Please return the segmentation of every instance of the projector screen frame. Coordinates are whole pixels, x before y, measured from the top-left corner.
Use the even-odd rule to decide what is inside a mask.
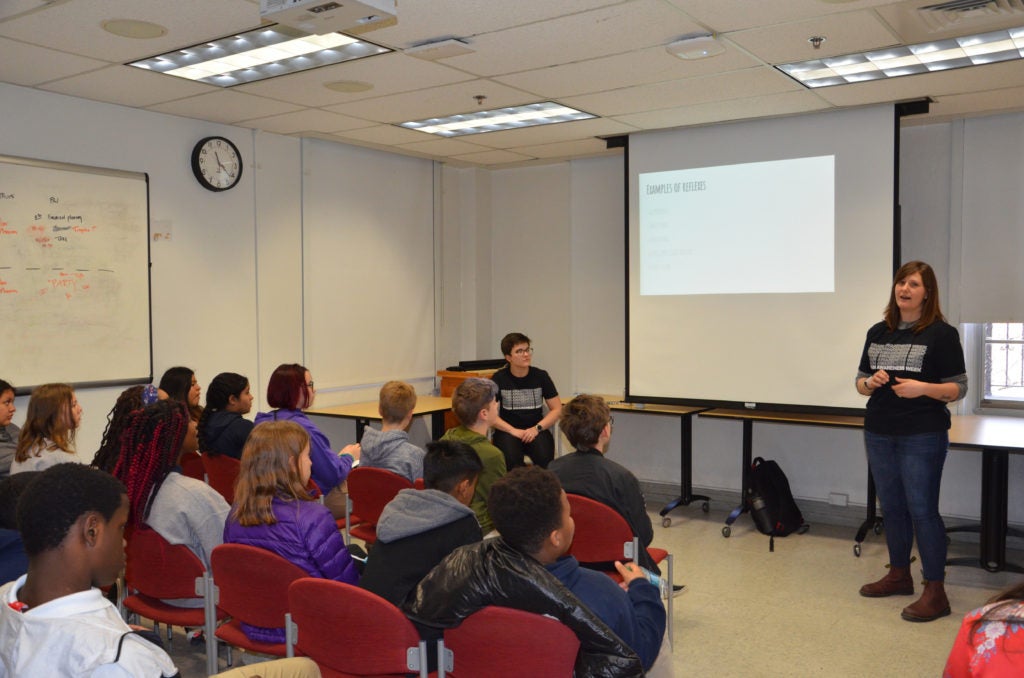
[[[775,402],[756,402],[703,398],[654,396],[634,393],[631,386],[631,330],[630,315],[631,292],[630,241],[631,197],[630,148],[631,134],[616,139],[615,145],[623,147],[624,213],[624,227],[625,347],[624,366],[625,372],[624,401],[630,403],[641,403],[688,406],[692,407],[738,409],[754,411],[783,412],[848,416],[864,416],[865,407],[847,407],[821,406]],[[893,275],[901,264],[901,220],[899,186],[900,154],[900,118],[913,112],[898,104],[893,104],[892,111],[893,141],[892,229],[892,252],[891,271]],[[856,357],[851,362],[850,388],[853,389],[853,373]]]

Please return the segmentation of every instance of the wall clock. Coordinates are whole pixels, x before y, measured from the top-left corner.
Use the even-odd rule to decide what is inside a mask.
[[[211,191],[218,192],[227,190],[235,186],[239,181],[242,173],[243,165],[239,150],[230,140],[219,136],[211,136],[202,139],[196,143],[191,156],[191,164],[193,172],[198,182],[205,188]]]

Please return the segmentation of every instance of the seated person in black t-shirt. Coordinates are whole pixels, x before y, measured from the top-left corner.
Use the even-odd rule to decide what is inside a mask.
[[[534,464],[546,468],[554,457],[554,439],[549,429],[558,421],[562,406],[557,390],[547,372],[531,366],[533,350],[529,337],[520,333],[509,333],[501,340],[501,350],[507,362],[506,366],[495,372],[492,378],[499,386],[500,404],[499,418],[495,424],[492,442],[505,454],[507,470],[524,465],[524,457],[528,455]],[[544,413],[545,404],[548,410]]]
[[[399,606],[425,575],[455,548],[482,540],[482,533],[476,515],[469,505],[474,495],[476,484],[483,467],[479,457],[472,447],[462,442],[443,440],[429,443],[423,466],[424,490],[404,489],[385,507],[376,526],[377,541],[370,549],[366,567],[358,585]]]

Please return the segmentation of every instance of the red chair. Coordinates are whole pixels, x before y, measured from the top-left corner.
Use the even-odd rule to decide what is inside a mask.
[[[190,452],[182,455],[180,461],[180,465],[182,469],[182,474],[188,477],[204,481],[204,469],[201,456],[198,452]]]
[[[376,542],[376,531],[375,526],[385,506],[403,489],[412,489],[415,485],[404,477],[385,469],[365,467],[360,466],[352,470],[347,479],[349,504],[346,508],[346,523],[349,535],[363,540],[368,544]]]
[[[217,455],[203,454],[201,458],[208,484],[225,498],[228,504],[233,504],[235,483],[240,469],[240,461],[228,455]]]
[[[517,678],[521,676],[571,677],[580,643],[573,631],[558,621],[538,614],[502,607],[488,606],[469,616],[457,627],[444,631],[444,668],[437,675],[447,675],[453,678],[476,678],[480,676],[491,678]]]
[[[423,678],[427,676],[426,646],[411,623],[399,609],[386,600],[355,586],[326,579],[306,578],[292,583],[287,592],[296,641],[295,648],[300,655],[308,656],[317,663],[324,678],[353,678],[367,676],[382,678],[400,678],[416,672]],[[496,642],[493,636],[489,644]]]
[[[157,633],[160,622],[168,626],[169,640],[171,626],[204,628],[207,657],[207,674],[217,673],[217,642],[214,632],[217,621],[224,617],[216,609],[216,598],[213,580],[198,557],[184,545],[171,545],[155,531],[147,527],[131,529],[127,535],[126,564],[125,575],[126,595],[121,604],[131,612],[154,621]],[[205,600],[204,608],[185,608],[164,603],[161,599],[194,598],[198,596]]]
[[[575,536],[568,553],[582,563],[598,563],[634,560],[642,547],[626,521],[616,510],[602,503],[579,495],[566,493],[575,525]],[[648,548],[647,552],[655,563],[668,562],[663,579],[670,584],[662,589],[663,597],[666,601],[668,643],[672,648],[673,609],[671,584],[673,580],[673,557],[668,551],[658,548]],[[617,572],[607,572],[615,581],[623,581]]]
[[[305,571],[273,552],[256,547],[239,544],[223,544],[214,548],[211,560],[211,568],[219,593],[218,608],[232,618],[216,630],[216,637],[229,645],[260,653],[281,657],[292,657],[290,643],[262,643],[248,639],[241,626],[241,622],[265,628],[289,628],[287,590],[292,582],[309,576]]]

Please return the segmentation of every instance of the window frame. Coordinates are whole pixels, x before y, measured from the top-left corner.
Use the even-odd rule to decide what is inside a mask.
[[[986,327],[995,324],[1021,324],[1019,323],[977,323],[972,325],[971,336],[976,347],[973,363],[976,369],[979,386],[977,390],[978,409],[994,414],[1001,410],[1007,414],[1024,415],[1024,400],[1018,400],[986,397],[988,376],[985,365],[988,344],[1017,344],[1024,345],[1024,338],[1017,340],[998,340],[994,341],[986,339]]]

